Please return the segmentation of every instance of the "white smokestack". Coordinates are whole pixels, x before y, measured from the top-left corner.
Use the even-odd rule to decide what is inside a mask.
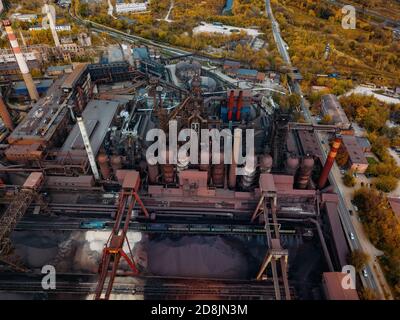
[[[39,100],[39,96],[28,67],[24,57],[19,46],[17,39],[12,29],[10,21],[6,20],[3,23],[9,40],[16,59],[17,63],[22,74],[23,78],[28,90],[31,100],[35,101]]]
[[[55,46],[58,47],[60,46],[60,43],[57,32],[56,31],[56,14],[54,6],[46,4],[45,4],[42,10],[43,13],[47,15],[47,19],[49,23],[50,29],[52,33],[53,38],[55,43]]]

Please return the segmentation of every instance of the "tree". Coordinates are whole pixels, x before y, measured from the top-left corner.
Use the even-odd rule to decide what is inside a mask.
[[[331,115],[326,115],[322,118],[321,123],[322,124],[332,124],[332,120],[333,120]]]
[[[354,201],[359,209],[359,214],[362,219],[364,227],[373,245],[384,252],[384,255],[380,261],[383,265],[383,269],[387,280],[391,286],[394,295],[400,299],[400,224],[398,219],[393,211],[390,207],[386,197],[376,189],[362,188],[355,192],[354,197]]]
[[[355,267],[356,271],[359,272],[367,265],[370,259],[369,255],[364,252],[360,250],[354,250],[351,254],[349,259],[351,264]]]
[[[350,171],[347,171],[343,177],[343,182],[345,186],[350,187],[354,187],[356,184],[356,180],[352,172]]]
[[[291,108],[296,108],[300,106],[301,102],[301,97],[297,94],[291,94],[289,97],[289,103]]]
[[[339,167],[343,167],[346,166],[349,160],[349,155],[347,151],[343,145],[342,143],[338,151],[336,159],[337,164]]]
[[[376,292],[372,289],[368,288],[364,288],[361,292],[361,299],[364,300],[378,300],[378,296]]]
[[[377,189],[387,193],[394,191],[397,188],[398,184],[398,179],[392,176],[380,176],[374,180],[375,185]]]

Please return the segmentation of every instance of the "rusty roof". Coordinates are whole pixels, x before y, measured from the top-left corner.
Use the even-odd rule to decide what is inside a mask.
[[[347,289],[343,288],[342,283],[345,274],[340,272],[324,272],[323,275],[323,283],[325,291],[326,297],[329,300],[359,300],[359,298],[356,289]]]
[[[83,72],[87,69],[88,65],[87,63],[80,63],[75,65],[73,70],[72,73],[70,73],[62,85],[62,88],[65,89],[73,89],[77,80],[82,76]]]
[[[351,163],[356,164],[368,164],[368,162],[364,154],[363,150],[359,144],[355,136],[349,135],[343,135],[342,138],[343,145],[344,145],[349,155],[349,156]]]

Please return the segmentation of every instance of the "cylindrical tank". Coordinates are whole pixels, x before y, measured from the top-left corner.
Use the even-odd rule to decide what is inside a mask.
[[[285,168],[286,166],[286,172],[290,175],[295,175],[297,170],[299,166],[299,160],[297,157],[293,156],[289,156],[286,161]]]
[[[224,154],[222,153],[220,153],[220,160],[219,164],[213,164],[212,167],[212,173],[211,173],[213,185],[218,187],[222,187],[224,186],[225,176]]]
[[[308,185],[314,166],[314,160],[312,157],[306,156],[302,161],[301,165],[298,171],[297,179],[296,180],[296,184],[297,188],[302,189],[306,189]]]
[[[114,154],[111,158],[111,166],[113,170],[114,174],[116,174],[116,171],[122,168],[122,160],[121,156],[115,155]]]
[[[159,174],[159,168],[158,164],[153,165],[149,165],[148,163],[148,180],[150,184],[154,184],[157,183],[157,179]]]
[[[246,190],[252,187],[255,181],[257,171],[256,170],[256,166],[253,159],[252,158],[250,162],[246,161],[246,164],[244,168],[243,167],[244,173],[243,175],[242,175],[240,183],[242,188]]]
[[[178,79],[184,82],[186,82],[192,79],[195,75],[199,75],[201,72],[201,64],[196,61],[181,61],[176,64],[176,71],[175,73]]]
[[[111,175],[111,170],[109,161],[109,157],[106,154],[102,153],[98,155],[98,161],[100,169],[100,171],[103,177],[103,179],[107,180],[110,179]]]
[[[178,156],[177,171],[178,172],[184,171],[184,170],[188,169],[190,162],[190,157],[186,155],[185,155],[181,157]]]
[[[175,181],[175,165],[171,164],[168,164],[171,155],[171,151],[167,150],[166,152],[166,156],[167,164],[162,164],[161,166],[161,170],[164,184],[173,184]]]
[[[269,173],[271,170],[273,166],[273,159],[270,154],[265,154],[261,156],[260,157],[259,159],[260,173]]]
[[[0,117],[1,117],[3,121],[5,126],[11,131],[14,130],[14,125],[8,109],[4,102],[3,98],[0,94]]]
[[[210,165],[211,161],[210,156],[211,156],[210,152],[201,149],[199,161],[199,170],[202,171],[206,171],[207,173],[207,184],[211,183],[210,182]],[[206,163],[202,163],[208,158],[208,164]]]

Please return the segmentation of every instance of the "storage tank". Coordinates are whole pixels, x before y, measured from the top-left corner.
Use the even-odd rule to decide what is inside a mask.
[[[148,180],[150,184],[154,184],[157,183],[157,179],[159,174],[159,168],[158,164],[153,165],[149,165],[148,163]]]
[[[308,185],[314,166],[314,160],[311,156],[306,156],[302,161],[300,168],[299,168],[296,180],[296,187],[300,189],[306,189]]]
[[[260,173],[270,173],[273,166],[273,158],[268,154],[263,154],[265,155],[261,155],[259,159]]]
[[[244,170],[244,173],[241,178],[240,184],[242,188],[246,190],[250,189],[253,185],[255,181],[257,170],[256,171],[256,166],[254,162],[254,158],[253,160],[247,161],[245,167],[241,170]]]
[[[219,164],[213,164],[212,167],[212,173],[211,173],[213,185],[218,187],[222,187],[224,186],[225,178],[225,171],[224,158],[224,154],[222,153],[220,153],[220,160]]]
[[[163,178],[163,182],[166,184],[173,184],[175,181],[175,165],[173,164],[168,164],[171,155],[172,158],[172,151],[167,150],[166,152],[166,156],[167,164],[164,164],[160,165],[161,169],[162,176]]]
[[[184,170],[188,169],[190,162],[190,157],[187,155],[185,155],[181,157],[178,156],[177,171],[180,172],[184,171]]]
[[[201,149],[199,161],[199,169],[202,171],[209,171],[211,161],[211,154],[209,151],[203,150],[202,146]],[[203,158],[206,159],[208,158],[208,164],[204,163],[202,163],[202,160]]]
[[[289,156],[286,161],[285,165],[286,171],[289,175],[295,175],[297,170],[299,166],[299,160],[297,157],[293,156]]]
[[[217,87],[217,83],[213,78],[201,76],[200,79],[200,86],[203,92],[215,92]],[[191,87],[192,87],[192,84],[193,80],[190,80],[189,82]]]
[[[200,75],[201,71],[201,65],[199,62],[195,61],[182,61],[178,63],[177,62],[176,69],[175,73],[177,77],[177,78],[183,82],[187,82],[192,79],[195,75]]]
[[[111,158],[111,166],[113,170],[114,174],[116,174],[116,171],[121,169],[122,167],[122,157],[117,155],[113,155]]]
[[[109,161],[109,157],[106,154],[102,153],[98,155],[98,161],[100,169],[103,179],[107,180],[111,178],[111,170]]]

